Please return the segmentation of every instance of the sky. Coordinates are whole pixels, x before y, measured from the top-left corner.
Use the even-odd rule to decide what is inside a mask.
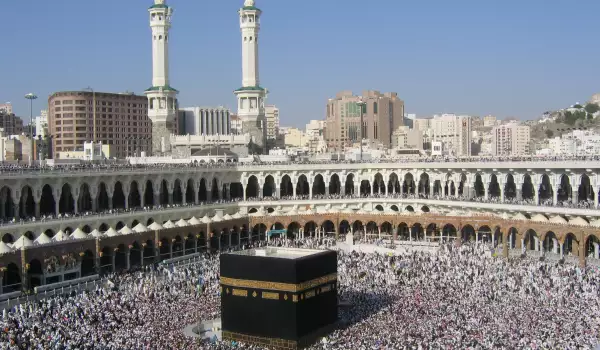
[[[425,116],[440,113],[457,113],[483,116],[489,114],[502,118],[533,119],[547,111],[586,101],[593,94],[600,91],[600,47],[597,43],[600,0],[425,0],[417,1],[395,0],[303,0],[256,0],[256,6],[262,9],[260,40],[260,85],[269,89],[267,104],[276,104],[280,110],[281,125],[302,127],[311,119],[324,119],[326,101],[341,90],[396,92],[405,102],[405,112]],[[0,57],[0,102],[11,101],[17,115],[29,116],[29,105],[24,95],[32,91],[40,97],[34,103],[34,114],[47,107],[47,97],[54,92],[92,87],[97,91],[141,93],[151,85],[151,39],[147,9],[153,0],[52,1],[32,0],[2,1],[3,25],[3,53]],[[175,9],[170,37],[170,82],[179,92],[180,106],[228,106],[235,113],[236,104],[233,90],[241,86],[241,37],[237,12],[244,0],[166,0]]]

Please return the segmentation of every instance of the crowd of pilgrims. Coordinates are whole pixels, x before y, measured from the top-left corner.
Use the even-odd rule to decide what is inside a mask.
[[[589,349],[597,345],[600,326],[600,271],[595,268],[581,269],[572,265],[522,258],[507,260],[496,257],[489,246],[465,244],[460,247],[450,243],[434,253],[416,252],[400,252],[396,254],[361,253],[338,250],[338,292],[340,300],[349,306],[340,307],[339,320],[336,330],[313,345],[310,349]],[[183,329],[188,325],[217,318],[220,314],[218,255],[206,255],[202,258],[175,266],[161,264],[140,270],[109,276],[109,282],[90,291],[67,296],[59,296],[26,303],[3,311],[1,322],[0,349],[259,349],[252,345],[194,338],[185,335]],[[300,241],[271,240],[271,245],[340,249],[329,240],[308,239]]]

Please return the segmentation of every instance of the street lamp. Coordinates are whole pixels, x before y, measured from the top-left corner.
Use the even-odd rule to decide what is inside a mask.
[[[95,91],[93,88],[89,87],[82,89],[85,91],[91,91],[92,93],[93,116],[93,135],[92,140],[95,145],[96,141],[96,104]]]
[[[29,164],[29,166],[32,166],[33,162],[33,151],[34,153],[33,146],[33,135],[32,108],[33,100],[38,99],[37,95],[33,94],[34,93],[30,93],[26,95],[24,97],[30,101],[30,123],[29,127],[30,133],[29,131],[30,141]]]
[[[363,115],[364,117],[363,107],[366,106],[366,102],[361,99],[357,104],[359,106],[360,110],[360,157],[361,163],[363,160]]]

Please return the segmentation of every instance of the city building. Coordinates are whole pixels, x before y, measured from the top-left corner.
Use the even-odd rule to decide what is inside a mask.
[[[497,156],[524,155],[530,154],[530,127],[525,125],[520,125],[516,123],[507,124],[495,126],[492,131],[492,155]]]
[[[266,146],[267,130],[265,118],[265,107],[266,89],[260,86],[259,71],[259,49],[258,42],[260,27],[260,18],[263,12],[255,6],[255,0],[245,0],[244,5],[239,11],[239,15],[242,44],[242,87],[235,90],[234,93],[238,101],[238,110],[237,115],[241,118],[243,133],[250,133],[253,144],[258,148],[252,152],[259,151],[266,154]]]
[[[361,139],[376,140],[388,148],[391,148],[393,131],[399,126],[403,125],[404,109],[404,102],[393,92],[383,94],[377,91],[364,91],[361,97],[353,95],[351,91],[342,91],[334,98],[329,100],[326,107],[326,117],[325,138],[328,148],[335,152],[341,151]],[[365,103],[363,107],[359,107],[361,103]]]
[[[306,143],[306,139],[305,135],[303,131],[297,128],[287,128],[286,131],[284,138],[284,142],[286,147],[305,147]]]
[[[20,117],[18,117],[11,113],[0,111],[0,126],[4,131],[4,135],[18,135],[24,132],[24,128],[23,121]]]
[[[67,151],[57,152],[57,159],[79,159],[87,161],[101,160],[110,159],[114,157],[112,153],[112,149],[111,145],[100,142],[95,143],[90,141],[91,142],[84,142],[83,148],[81,150],[73,151]]]
[[[164,154],[170,152],[170,134],[177,134],[177,128],[178,124],[177,119],[178,101],[176,97],[178,91],[170,86],[169,75],[169,57],[168,52],[169,32],[171,25],[171,20],[173,12],[172,8],[165,4],[165,0],[154,0],[154,4],[148,9],[150,25],[152,34],[152,86],[144,91],[147,98],[147,115],[152,122],[151,135],[151,150],[152,154]],[[121,156],[121,150],[117,149],[116,154]]]
[[[412,129],[414,128],[414,122],[417,118],[416,114],[405,114],[404,117],[404,125],[407,126]]]
[[[393,132],[392,145],[393,149],[410,149],[423,150],[423,133],[419,130],[411,129],[407,126],[400,126]]]
[[[231,133],[237,135],[243,134],[242,133],[242,122],[240,118],[236,115],[231,113],[230,118],[230,123]]]
[[[221,106],[217,107],[188,107],[179,109],[179,133],[183,135],[228,135],[232,133],[231,122],[231,113],[229,109]]]
[[[40,114],[40,116],[36,116],[34,120],[35,128],[35,134],[42,137],[43,138],[47,136],[48,134],[48,110],[42,110]]]
[[[271,140],[275,140],[277,137],[280,124],[279,113],[279,109],[274,105],[266,105],[265,108],[265,116],[267,129],[266,134],[267,139]]]
[[[450,114],[443,114],[441,115],[435,115],[431,122],[432,141],[438,141],[443,143],[442,151],[445,156],[471,156],[471,136],[472,132],[470,116]]]
[[[327,146],[324,137],[325,121],[321,120],[311,120],[307,125],[306,123],[305,132],[305,138],[306,142],[307,150],[309,154],[323,153],[327,151]]]
[[[0,104],[0,113],[10,114],[14,113],[13,112],[12,104],[9,102],[4,103]]]
[[[53,93],[48,100],[48,129],[52,139],[53,153],[58,154],[69,151],[81,151],[86,141],[101,142],[112,146],[114,155],[118,158],[122,158],[151,151],[152,124],[148,116],[148,100],[145,96],[141,96],[130,93],[111,93],[84,91],[66,91]],[[95,100],[95,113],[93,106]]]
[[[496,117],[491,115],[486,115],[488,116],[483,117],[483,127],[493,127],[497,125],[498,123],[498,121]]]

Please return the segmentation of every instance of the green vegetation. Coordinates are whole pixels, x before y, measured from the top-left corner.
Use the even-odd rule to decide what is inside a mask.
[[[545,132],[547,138],[553,138],[554,136],[554,132],[552,130],[548,129],[546,129]]]
[[[579,104],[576,104],[572,107],[575,108],[579,109],[583,108],[583,106]]]
[[[594,103],[588,103],[585,107],[585,111],[590,114],[593,114],[599,111],[600,111],[600,106]]]
[[[566,124],[570,126],[574,126],[578,120],[584,120],[588,117],[586,112],[582,110],[579,110],[574,112],[568,111],[566,111],[563,116],[564,122]]]

